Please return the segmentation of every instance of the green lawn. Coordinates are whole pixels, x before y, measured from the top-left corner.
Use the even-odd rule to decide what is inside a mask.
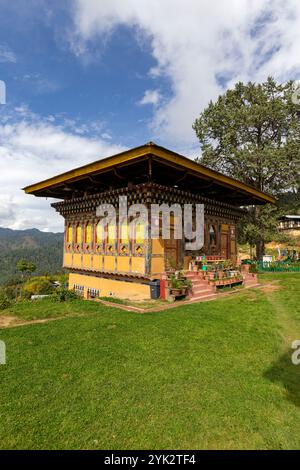
[[[51,304],[47,301],[15,307],[8,313],[25,318],[67,316],[55,321],[0,330],[0,339],[7,343],[7,366],[0,366],[1,393],[0,398],[0,448],[66,448],[155,449],[262,448],[273,449],[300,448],[300,367],[291,364],[291,340],[300,339],[300,275],[294,274],[277,275],[263,275],[262,280],[277,280],[282,289],[248,290],[215,301],[183,306],[157,313],[136,314],[97,304],[80,301],[66,304]]]

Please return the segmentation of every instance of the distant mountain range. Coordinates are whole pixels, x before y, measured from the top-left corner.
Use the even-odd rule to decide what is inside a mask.
[[[6,228],[0,228],[0,285],[14,278],[19,274],[16,271],[16,264],[21,259],[25,259],[34,262],[37,267],[35,274],[54,273],[61,271],[62,266],[63,248],[63,241],[64,237],[63,233],[58,233],[42,232],[37,229],[17,230],[13,230]]]

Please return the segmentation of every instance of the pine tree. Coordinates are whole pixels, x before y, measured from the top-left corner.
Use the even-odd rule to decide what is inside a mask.
[[[265,83],[259,84],[252,83],[244,84],[240,82],[235,85],[234,89],[228,91],[217,99],[215,103],[211,102],[195,121],[193,127],[200,142],[202,153],[202,157],[198,159],[201,163],[251,185],[260,190],[271,194],[277,198],[284,196],[288,192],[299,195],[300,146],[300,106],[292,100],[295,95],[296,85],[292,80],[284,84],[279,84],[270,76]],[[252,227],[244,226],[245,233],[249,232],[251,241],[255,240],[257,258],[261,259],[264,252],[264,244],[269,238],[276,225],[276,211],[268,205],[263,207],[259,206],[249,208],[249,218],[248,222]]]

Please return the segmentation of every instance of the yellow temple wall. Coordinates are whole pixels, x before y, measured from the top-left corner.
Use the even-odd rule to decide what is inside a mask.
[[[152,241],[151,252],[151,275],[154,276],[158,276],[164,272],[165,270],[164,248],[164,243],[162,239],[153,239]]]
[[[91,275],[87,275],[74,273],[69,273],[69,289],[73,290],[75,285],[83,286],[84,290],[84,297],[88,299],[88,288],[98,290],[101,297],[117,297],[125,299],[138,300],[146,300],[150,299],[150,289],[149,285],[136,282],[103,278]]]
[[[98,246],[96,242],[94,230],[93,228],[91,238],[87,243],[86,237],[82,239],[80,245],[76,245],[74,237],[75,230],[73,227],[72,243],[68,243],[68,224],[66,224],[64,263],[64,267],[92,274],[93,272],[98,274],[105,273],[139,276],[144,275],[149,278],[159,278],[166,270],[166,264],[165,241],[161,239],[154,239],[150,240],[150,244],[146,243],[142,244],[143,248],[143,255],[139,255],[135,254],[134,249],[128,249],[126,254],[119,253],[119,240],[114,245],[113,253],[102,252],[98,252]],[[235,262],[237,253],[236,244],[236,226],[233,222],[225,223],[226,219],[219,217],[208,217],[206,221],[206,233],[204,251],[207,254],[218,255],[222,253],[221,236],[227,235],[228,255]],[[208,228],[209,224],[213,224],[218,229],[218,241],[213,252],[207,251],[208,247]],[[179,253],[179,258],[183,261],[183,270],[188,270],[191,259],[190,253]],[[147,254],[150,254],[150,264],[147,266]],[[232,226],[234,229],[232,233]]]
[[[153,239],[152,242],[152,254],[164,255],[164,249],[163,240],[161,239]]]
[[[122,256],[117,257],[117,271],[120,273],[129,273],[130,271],[130,257],[128,256]]]
[[[145,264],[145,256],[123,256],[91,254],[71,253],[65,252],[63,265],[65,268],[82,269],[87,271],[106,272],[128,274],[145,274],[146,269]]]
[[[151,274],[153,275],[157,275],[163,273],[165,270],[165,261],[163,257],[158,258],[154,258],[154,256],[151,260]]]
[[[103,256],[104,266],[103,270],[107,272],[114,272],[116,271],[115,267],[115,263],[116,257],[114,256],[108,255]]]
[[[72,262],[73,254],[71,253],[64,252],[63,262],[63,266],[66,267],[72,267]]]

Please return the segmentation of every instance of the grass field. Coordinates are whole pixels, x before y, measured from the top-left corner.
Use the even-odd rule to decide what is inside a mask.
[[[292,274],[262,275],[263,281],[276,281],[270,288],[244,291],[215,301],[189,305],[156,313],[137,314],[93,303],[78,301],[71,303],[52,304],[46,301],[15,307],[2,315],[16,315],[23,319],[66,317],[42,324],[35,324],[0,330],[0,339],[5,341],[7,350],[7,365],[0,367],[1,392],[0,397],[0,448],[5,449],[103,448],[114,449],[229,449],[262,448],[273,449],[300,448],[300,367],[291,363],[291,341],[300,338],[300,275]]]

